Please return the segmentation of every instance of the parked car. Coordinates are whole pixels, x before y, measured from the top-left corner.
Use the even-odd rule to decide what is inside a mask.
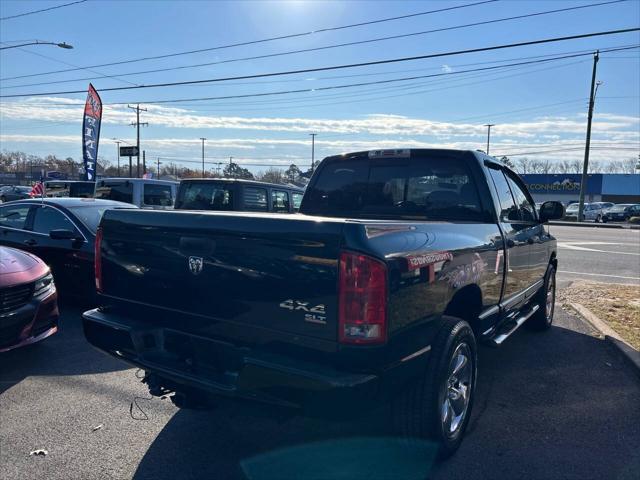
[[[40,341],[52,335],[57,331],[59,314],[58,309],[56,287],[48,266],[37,257],[21,250],[0,246],[0,353]]]
[[[600,206],[602,208],[603,214],[607,212],[606,211],[615,205],[615,203],[611,202],[592,202],[592,204],[596,204]]]
[[[45,195],[48,197],[60,197],[83,198],[93,198],[95,194],[95,182],[91,181],[56,180],[51,180],[49,181],[45,181]]]
[[[3,203],[15,200],[31,198],[29,193],[32,191],[32,187],[11,185],[0,188],[0,203]]]
[[[603,217],[603,222],[615,221],[624,222],[628,221],[631,217],[638,216],[640,217],[640,204],[617,204],[607,210]]]
[[[585,203],[583,207],[583,215],[584,221],[593,221],[597,223],[602,221],[604,213],[604,210],[601,204],[595,203]],[[565,219],[570,220],[577,221],[578,214],[579,208],[579,203],[572,203],[566,208]]]
[[[49,265],[54,275],[61,294],[82,297],[95,294],[94,279],[94,247],[95,233],[102,214],[108,209],[119,208],[136,208],[128,204],[104,200],[64,198],[46,198],[16,201],[5,205],[0,205],[0,245],[23,249],[39,257]]]
[[[254,181],[235,179],[186,179],[181,181],[174,209],[189,210],[247,211],[289,213],[298,212],[304,191],[297,187]]]
[[[96,181],[95,198],[115,201],[129,203],[145,209],[169,209],[173,207],[176,196],[177,187],[179,183],[174,181],[150,179],[130,178],[106,178]]]
[[[559,202],[545,202],[538,217],[528,190],[518,175],[496,160],[479,152],[434,149],[360,152],[325,158],[310,180],[298,215],[265,213],[107,210],[96,239],[96,282],[102,307],[83,314],[85,335],[91,344],[146,371],[144,380],[153,395],[171,394],[176,405],[186,407],[206,403],[218,395],[243,398],[297,408],[311,415],[351,415],[392,402],[393,416],[400,433],[422,436],[438,443],[443,456],[459,447],[475,397],[478,340],[498,347],[525,322],[538,331],[552,325],[555,298],[556,242],[543,223],[564,215]]]

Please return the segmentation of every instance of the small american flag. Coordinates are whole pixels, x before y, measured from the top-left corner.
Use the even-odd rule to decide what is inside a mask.
[[[39,181],[34,184],[30,193],[28,194],[32,197],[44,196],[44,186],[43,182]]]

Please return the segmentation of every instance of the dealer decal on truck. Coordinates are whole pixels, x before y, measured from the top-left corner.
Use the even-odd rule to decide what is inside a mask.
[[[406,256],[409,271],[421,268],[437,263],[442,262],[449,261],[453,259],[453,254],[447,251],[442,251],[438,252],[434,252],[415,256]]]

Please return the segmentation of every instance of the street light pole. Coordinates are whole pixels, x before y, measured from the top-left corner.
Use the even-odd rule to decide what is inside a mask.
[[[495,126],[495,124],[484,124],[486,125],[483,125],[487,127],[487,139],[486,154],[489,155],[490,143],[490,137],[491,127]]]
[[[314,170],[314,157],[315,151],[314,153],[315,147],[315,136],[318,134],[314,133],[311,133],[310,136],[312,137],[312,141],[311,164],[311,170],[312,174]]]
[[[1,47],[0,46],[0,50],[4,50],[13,48],[17,48],[26,46],[39,45],[54,45],[64,49],[73,49],[73,46],[64,42],[50,42],[34,41],[36,42],[31,42],[20,44]]]
[[[202,137],[200,137],[200,139],[202,142],[202,176],[204,179],[205,175],[205,155],[204,146],[206,138]]]
[[[122,143],[121,141],[114,139],[113,139],[117,146],[117,176],[120,177],[120,143]]]
[[[583,170],[581,179],[579,201],[578,214],[577,221],[583,221],[584,198],[586,191],[586,186],[588,179],[588,167],[590,148],[591,132],[593,112],[596,93],[598,86],[603,82],[596,82],[597,65],[599,58],[599,51],[595,51],[594,55],[590,93],[590,98],[588,110],[588,118]]]

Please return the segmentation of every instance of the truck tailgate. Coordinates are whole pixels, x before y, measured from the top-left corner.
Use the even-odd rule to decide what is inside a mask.
[[[315,217],[297,215],[171,211],[111,210],[106,212],[101,223],[102,233],[101,256],[103,295],[134,303],[141,303],[201,318],[204,325],[220,322],[233,322],[240,325],[255,326],[326,340],[337,340],[337,266],[344,222],[328,218],[319,223]],[[179,328],[179,314],[175,319]]]

